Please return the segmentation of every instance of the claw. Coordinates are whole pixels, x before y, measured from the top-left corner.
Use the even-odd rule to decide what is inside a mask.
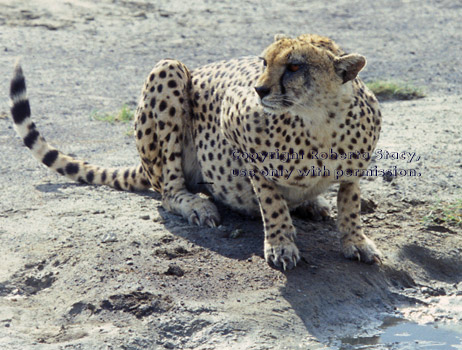
[[[356,259],[359,261],[361,261],[361,257],[359,252],[357,251],[355,254]]]
[[[217,227],[220,221],[220,217],[215,205],[208,200],[205,200],[199,197],[195,203],[189,203],[189,207],[184,207],[181,211],[186,219],[187,219],[190,225],[199,226],[207,226],[213,228]]]
[[[374,255],[373,259],[376,264],[380,266],[383,265],[383,262],[380,256],[376,255]]]
[[[299,254],[298,250],[293,242],[290,242],[289,244],[282,246],[265,247],[265,257],[267,262],[274,267],[282,270],[287,271],[292,269],[297,266],[297,263],[299,259]]]
[[[211,228],[215,228],[216,226],[216,225],[215,221],[211,218],[207,218],[205,221],[205,225],[206,225]]]
[[[200,222],[198,217],[196,213],[195,212],[190,218],[189,220],[190,224],[198,226],[200,226]]]
[[[268,256],[268,261],[271,261],[276,267],[277,265],[277,261],[274,254],[272,254]]]

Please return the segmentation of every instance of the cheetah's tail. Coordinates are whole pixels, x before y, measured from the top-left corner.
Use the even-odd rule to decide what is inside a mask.
[[[10,88],[11,112],[16,131],[23,140],[25,145],[29,148],[36,159],[51,169],[73,180],[88,184],[105,185],[121,190],[144,190],[151,187],[141,165],[124,168],[106,168],[95,166],[66,155],[49,145],[45,139],[40,134],[31,118],[31,114],[29,102],[27,96],[25,80],[20,64],[17,62]]]

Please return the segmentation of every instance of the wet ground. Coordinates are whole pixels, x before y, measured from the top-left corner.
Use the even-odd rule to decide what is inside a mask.
[[[262,4],[241,0],[230,2],[197,1],[189,3],[133,1],[67,2],[2,0],[0,9],[0,98],[0,348],[5,349],[377,349],[456,349],[462,335],[462,231],[460,226],[424,219],[439,207],[460,200],[462,171],[461,88],[462,5],[452,1],[341,1],[266,1]],[[409,173],[414,169],[422,176],[372,177],[363,181],[364,227],[386,256],[382,266],[370,266],[343,259],[335,230],[335,187],[327,196],[332,206],[332,219],[322,223],[295,219],[303,261],[297,269],[285,273],[268,267],[262,256],[262,224],[220,207],[224,223],[217,229],[192,227],[180,218],[163,210],[156,193],[128,193],[71,183],[36,163],[15,133],[8,115],[7,89],[15,58],[22,56],[34,118],[49,142],[65,152],[104,166],[124,166],[138,163],[134,140],[126,134],[127,126],[91,120],[92,111],[115,111],[125,103],[134,107],[146,75],[158,59],[169,57],[180,59],[191,68],[219,59],[258,54],[278,31],[293,35],[311,31],[331,37],[349,51],[364,54],[369,62],[362,76],[364,80],[398,78],[426,88],[427,97],[421,100],[383,103],[384,125],[378,149],[389,152],[414,152],[417,157],[410,162],[383,157],[373,164],[382,169],[397,167]]]

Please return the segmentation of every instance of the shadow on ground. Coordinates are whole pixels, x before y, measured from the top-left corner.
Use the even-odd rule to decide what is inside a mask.
[[[279,292],[289,303],[296,314],[302,321],[308,332],[324,343],[332,337],[350,336],[379,325],[387,313],[392,314],[397,305],[414,304],[419,301],[404,295],[400,291],[418,286],[412,276],[401,268],[386,260],[382,266],[370,265],[345,259],[341,253],[338,237],[333,219],[322,222],[317,222],[293,219],[298,231],[297,243],[302,257],[296,269],[284,273],[286,282]],[[166,222],[167,230],[193,243],[230,259],[244,261],[256,255],[263,258],[263,229],[260,219],[251,220],[221,207],[224,230],[176,226],[178,219]],[[230,233],[237,229],[243,230],[242,236],[237,239],[230,238]],[[171,214],[164,211],[162,215],[166,220],[172,219]]]

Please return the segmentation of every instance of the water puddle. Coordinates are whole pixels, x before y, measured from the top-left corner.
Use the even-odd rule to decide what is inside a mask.
[[[380,337],[383,343],[392,343],[398,341],[410,345],[419,345],[419,347],[425,347],[431,349],[462,349],[462,333],[450,329],[438,328],[432,325],[420,325],[413,323],[402,323],[385,330],[385,333]]]
[[[418,349],[441,350],[462,350],[462,325],[452,328],[441,328],[434,324],[421,325],[404,319],[391,317],[386,319],[380,328],[381,333],[375,336],[368,337],[346,338],[340,339],[339,350],[354,350],[373,349],[380,350],[384,349],[397,350],[411,350]]]
[[[422,302],[415,305],[410,305],[399,308],[398,317],[386,317],[380,327],[369,336],[361,336],[338,339],[333,345],[336,350],[411,350],[418,349],[441,350],[462,350],[462,293],[460,291],[448,295],[423,297],[418,299]]]

